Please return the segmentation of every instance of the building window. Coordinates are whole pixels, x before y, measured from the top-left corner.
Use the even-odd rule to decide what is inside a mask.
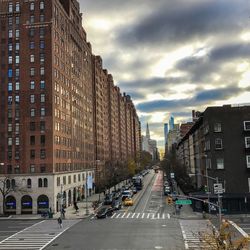
[[[40,138],[40,143],[41,145],[45,145],[45,135],[41,135]]]
[[[15,159],[18,160],[20,159],[20,152],[18,148],[16,148],[15,153]]]
[[[48,187],[48,179],[46,178],[43,179],[44,185],[44,187]]]
[[[205,151],[210,150],[210,140],[206,140],[208,141],[205,141],[205,148],[204,149]]]
[[[43,103],[45,102],[45,94],[41,94],[40,97],[40,102]]]
[[[27,180],[27,188],[31,188],[32,186],[32,181],[29,177]]]
[[[13,62],[13,57],[12,56],[8,56],[8,64],[12,64]]]
[[[66,176],[63,176],[63,184],[66,185]]]
[[[71,184],[71,176],[69,174],[68,179],[68,184]]]
[[[20,30],[18,28],[15,32],[15,37],[18,38],[20,37]]]
[[[35,29],[34,28],[30,28],[29,31],[29,35],[30,37],[34,37],[35,35]]]
[[[15,139],[15,145],[18,146],[20,145],[20,139],[21,138],[17,137]]]
[[[40,74],[42,77],[45,73],[45,69],[46,68],[42,67],[40,69]]]
[[[39,32],[40,38],[44,38],[45,36],[45,28],[43,27],[42,26],[39,30]]]
[[[20,17],[18,16],[16,16],[15,21],[16,25],[19,25],[20,23]]]
[[[15,133],[18,134],[19,134],[20,130],[20,125],[21,124],[17,123],[15,125]]]
[[[35,74],[35,68],[31,67],[33,68],[30,68],[30,76],[34,76]]]
[[[31,149],[33,150],[30,150],[30,158],[33,159],[35,158],[35,150]]]
[[[31,2],[30,5],[30,11],[34,11],[35,7],[35,3],[33,2]]]
[[[246,131],[250,131],[250,121],[244,121],[244,130]]]
[[[250,148],[250,137],[245,137],[245,148]]]
[[[18,64],[20,63],[20,58],[18,54],[15,58],[15,63]]]
[[[30,166],[30,173],[35,173],[35,166],[36,165],[32,164]]]
[[[35,57],[32,53],[32,55],[30,55],[30,62],[33,63],[34,63],[35,59]]]
[[[30,81],[30,88],[31,90],[35,89],[35,81]]]
[[[41,121],[40,124],[40,130],[41,132],[45,132],[45,121]]]
[[[45,149],[41,149],[40,152],[40,159],[45,159],[46,157],[46,150]]]
[[[57,186],[60,186],[60,177],[57,177]]]
[[[209,125],[208,124],[204,126],[204,134],[207,134],[209,131]]]
[[[15,47],[16,51],[19,51],[20,49],[20,43],[17,42]]]
[[[40,113],[41,117],[44,117],[45,115],[45,108],[44,107],[40,109]]]
[[[13,88],[12,83],[8,83],[8,92],[12,92]]]
[[[35,122],[30,122],[30,131],[35,131]]]
[[[33,108],[31,109],[30,110],[30,115],[31,117],[35,117],[35,109]]]
[[[12,124],[8,124],[8,132],[12,132]]]
[[[30,136],[30,145],[35,145],[35,136]]]
[[[35,103],[35,95],[33,94],[31,95],[30,96],[30,103]]]
[[[76,175],[73,176],[74,183],[76,183]]]
[[[30,49],[34,49],[35,47],[35,42],[34,41],[30,41],[29,46]]]
[[[216,138],[215,141],[215,149],[222,149],[223,148],[222,139],[220,138]]]
[[[13,31],[12,30],[8,30],[8,38],[12,38],[13,36]]]
[[[8,69],[8,77],[11,78],[12,78],[13,74],[13,70],[12,69]]]
[[[40,22],[44,22],[45,21],[45,17],[44,14],[41,14],[40,16],[40,20],[39,18]]]
[[[18,2],[16,2],[15,12],[16,10],[16,12],[20,12],[20,3]]]
[[[13,49],[13,47],[12,43],[9,43],[8,46],[8,50],[10,53]]]
[[[35,21],[35,17],[36,16],[32,15],[30,17],[30,23],[34,23]]]
[[[39,178],[38,181],[38,187],[42,187],[43,185],[43,183],[42,178]]]
[[[39,5],[40,9],[40,10],[44,10],[45,6],[44,1],[40,1],[40,7]]]
[[[41,173],[45,173],[46,171],[46,165],[42,164],[40,166],[40,171]]]
[[[40,63],[43,64],[45,60],[45,54],[41,53],[40,56]]]
[[[81,180],[81,176],[82,175],[78,174],[78,182],[82,181]]]
[[[8,139],[8,146],[12,146],[13,142],[13,140],[10,136]]]
[[[217,168],[218,169],[224,169],[224,159],[222,158],[218,158],[217,160],[216,158]]]
[[[8,12],[11,13],[13,12],[13,3],[9,3],[8,6]]]
[[[17,95],[15,97],[15,103],[18,104],[20,103],[20,97],[21,96]]]
[[[46,41],[42,40],[40,42],[40,49],[44,49],[45,47],[45,42]]]
[[[40,82],[40,89],[45,89],[45,82],[46,81],[42,80]]]
[[[16,82],[15,86],[15,90],[18,91],[20,90],[20,82]]]
[[[247,168],[250,168],[250,155],[246,155],[246,158]]]

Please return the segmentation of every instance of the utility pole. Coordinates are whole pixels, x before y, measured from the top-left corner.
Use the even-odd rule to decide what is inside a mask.
[[[61,184],[60,197],[60,217],[63,218],[62,216],[63,216],[62,212],[63,206],[63,184]]]

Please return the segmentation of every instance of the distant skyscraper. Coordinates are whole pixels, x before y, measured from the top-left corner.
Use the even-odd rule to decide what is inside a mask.
[[[168,132],[168,123],[165,123],[164,126],[164,135],[165,143],[166,145],[168,138],[167,140]]]
[[[174,130],[174,118],[171,114],[169,121],[169,130]]]
[[[150,138],[149,126],[147,122],[146,132],[146,136],[149,140]]]

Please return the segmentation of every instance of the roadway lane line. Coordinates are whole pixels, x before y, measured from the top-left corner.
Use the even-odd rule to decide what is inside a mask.
[[[111,217],[112,218],[118,213],[114,213]]]
[[[138,213],[136,218],[139,218],[140,214],[141,213]]]
[[[124,218],[125,214],[126,216],[126,211],[121,217],[122,218]]]

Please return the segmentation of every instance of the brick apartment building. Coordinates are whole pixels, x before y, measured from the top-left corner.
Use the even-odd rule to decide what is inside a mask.
[[[250,212],[250,123],[250,106],[237,106],[225,105],[221,107],[209,107],[201,114],[199,118],[190,130],[182,139],[179,143],[177,149],[179,159],[183,165],[185,165],[189,174],[195,174],[194,181],[197,187],[200,188],[208,185],[208,191],[212,192],[211,198],[215,203],[217,199],[213,192],[213,187],[214,181],[201,175],[207,175],[213,178],[219,178],[220,183],[222,183],[225,190],[222,196],[223,206],[224,213]],[[207,199],[207,194],[199,193],[200,197]],[[197,208],[201,208],[203,204],[196,202]]]
[[[6,208],[8,213],[35,213],[40,212],[51,207],[54,212],[60,208],[59,194],[63,193],[63,204],[67,206],[89,194],[95,190],[86,190],[86,183],[88,178],[92,178],[94,185],[98,181],[94,173],[103,173],[108,162],[119,161],[125,162],[129,157],[135,157],[136,153],[140,151],[140,123],[132,102],[128,95],[121,95],[119,88],[114,85],[112,77],[102,66],[101,57],[93,55],[90,44],[87,40],[85,31],[82,25],[82,17],[79,4],[76,0],[0,0],[0,38],[1,42],[0,95],[0,174],[2,179],[6,177],[12,179],[17,187],[17,191],[10,194],[6,200]],[[25,189],[25,193],[18,192],[18,187]],[[7,185],[15,184],[12,182]]]

